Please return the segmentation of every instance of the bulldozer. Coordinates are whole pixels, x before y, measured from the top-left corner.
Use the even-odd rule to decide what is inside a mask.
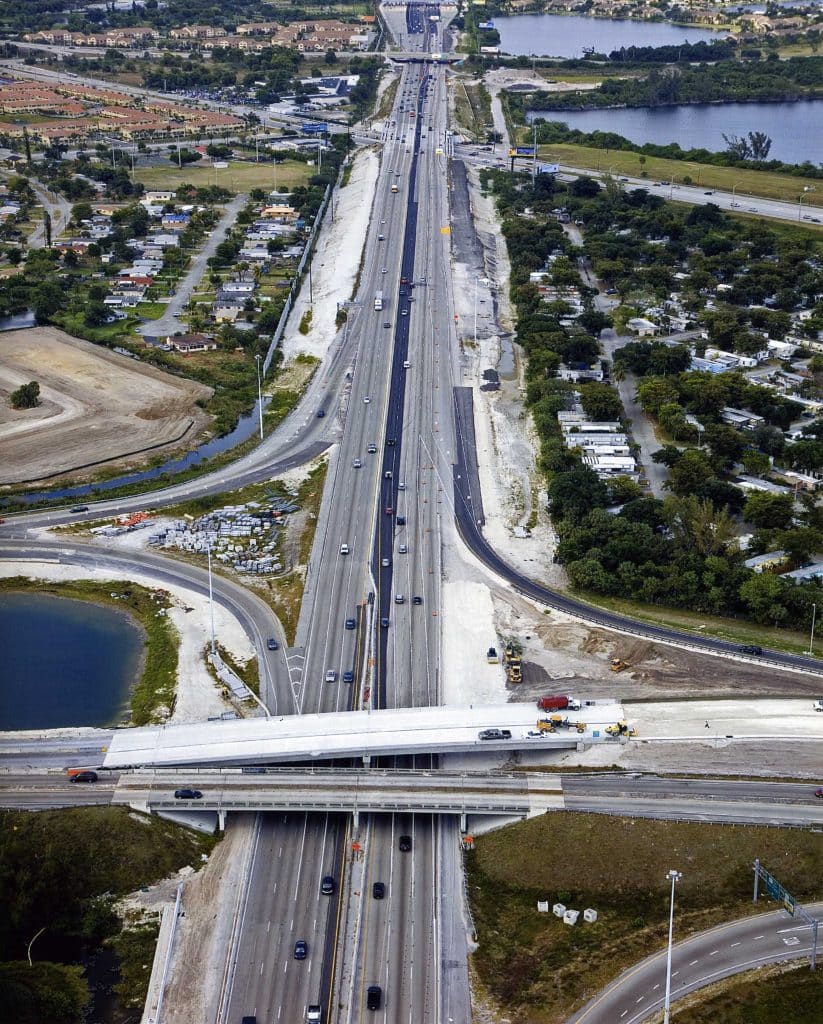
[[[630,667],[627,662],[617,657],[612,657],[610,664],[610,668],[612,672],[618,673],[624,671]]]
[[[608,736],[619,737],[623,736],[628,737],[633,737],[637,735],[637,731],[630,728],[625,720],[623,720],[606,727],[604,731]]]

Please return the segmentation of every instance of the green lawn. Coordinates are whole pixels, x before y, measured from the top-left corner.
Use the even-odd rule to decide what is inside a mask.
[[[753,195],[793,202],[797,202],[805,187],[815,187],[817,195],[811,193],[811,201],[804,201],[803,210],[823,207],[823,183],[816,180],[769,172],[714,166],[647,156],[641,165],[639,153],[619,150],[607,150],[568,144],[553,144],[539,146],[539,159],[606,173],[611,170],[613,174],[638,176],[644,171],[648,174],[650,188],[654,181],[670,182],[673,174],[675,183],[683,183],[684,176],[689,176],[694,184],[729,191],[736,185],[739,196]],[[558,111],[555,120],[563,121],[563,111]],[[522,133],[523,140],[527,142],[526,133]],[[667,195],[662,189],[659,194]]]
[[[745,621],[669,607],[649,605],[603,595],[587,593],[575,593],[577,597],[591,604],[643,621],[742,644],[755,644],[794,654],[802,654],[808,651],[809,633],[774,628]],[[820,635],[818,654],[823,653],[823,635]]]
[[[744,973],[713,986],[696,1005],[689,1005],[676,1010],[676,1024],[778,1024],[808,1024],[812,1020],[823,1021],[823,983],[818,974],[810,973],[807,961],[798,961],[799,965],[787,970],[781,965]]]
[[[246,192],[256,187],[272,189],[276,183],[278,188],[291,188],[305,183],[315,169],[304,162],[288,160],[279,164],[230,161],[227,168],[216,168],[210,165],[194,164],[179,168],[170,163],[167,167],[136,168],[135,177],[149,189],[176,189],[183,184],[198,186],[218,185],[234,192]]]
[[[561,1024],[596,991],[630,965],[665,946],[668,917],[667,871],[672,867],[684,871],[677,892],[677,939],[724,921],[776,907],[766,899],[753,908],[751,862],[758,856],[801,901],[816,897],[823,860],[823,841],[810,831],[748,826],[656,821],[582,813],[552,812],[475,838],[475,850],[467,855],[468,890],[479,943],[472,960],[480,981],[513,1023]],[[551,914],[537,913],[536,901],[560,902],[573,909],[595,908],[598,922],[567,927]],[[733,1017],[734,1022],[784,1023],[780,1017]],[[699,1017],[699,1021],[720,1021],[720,1017]]]
[[[136,314],[143,319],[154,320],[159,319],[166,312],[167,304],[159,302],[140,302],[135,308]]]

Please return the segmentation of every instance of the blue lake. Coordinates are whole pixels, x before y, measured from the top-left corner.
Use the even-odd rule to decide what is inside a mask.
[[[707,41],[723,38],[718,32],[707,28],[693,28],[653,22],[605,19],[576,16],[538,14],[494,17],[494,25],[500,36],[500,47],[503,52],[515,55],[578,58],[583,57],[583,49],[593,47],[596,52],[607,53],[625,46],[658,46]]]
[[[142,632],[130,615],[105,606],[43,594],[5,593],[0,594],[0,633],[3,656],[0,662],[0,730],[25,730],[77,726],[107,727],[118,724],[127,712],[130,692],[141,670],[144,644]]]
[[[722,152],[726,147],[722,134],[744,136],[751,131],[764,131],[773,141],[769,158],[792,163],[823,163],[823,99],[797,102],[705,104],[649,108],[626,108],[579,111],[562,110],[530,111],[526,120],[541,118],[547,121],[560,121],[584,132],[603,131],[616,133],[638,144],[647,142],[666,145],[676,141],[682,149],[701,148]]]

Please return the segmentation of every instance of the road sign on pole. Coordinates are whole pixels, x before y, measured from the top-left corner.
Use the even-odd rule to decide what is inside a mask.
[[[811,928],[812,938],[812,947],[810,957],[810,970],[816,970],[816,958],[818,927],[819,922],[809,914],[783,886],[762,866],[760,860],[756,859],[753,865],[754,877],[754,892],[753,901],[757,903],[759,895],[759,882],[763,882],[764,888],[767,894],[776,901],[781,903],[786,911],[792,916],[800,919]]]

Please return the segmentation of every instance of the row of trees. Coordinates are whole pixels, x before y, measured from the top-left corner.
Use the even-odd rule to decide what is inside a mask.
[[[654,67],[644,78],[607,78],[593,90],[552,94],[549,105],[544,95],[530,95],[525,102],[534,109],[593,109],[617,106],[640,107],[653,107],[672,104],[756,101],[789,101],[823,95],[823,57],[815,56],[772,61],[748,63],[728,61],[696,66],[671,66],[661,69]]]

